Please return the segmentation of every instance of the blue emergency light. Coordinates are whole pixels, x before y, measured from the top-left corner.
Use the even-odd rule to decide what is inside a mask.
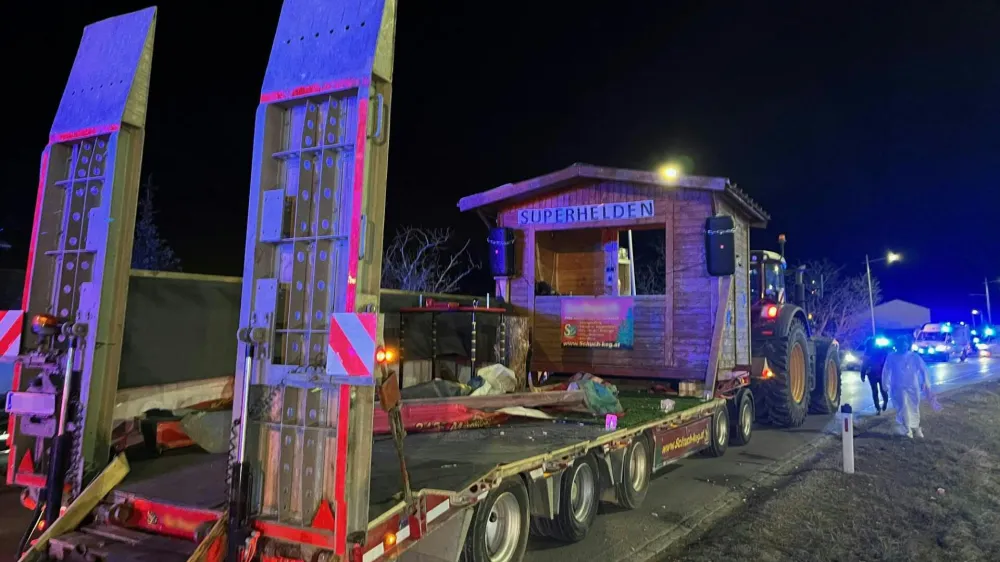
[[[883,336],[875,337],[875,345],[878,347],[887,347],[891,345],[891,340]]]

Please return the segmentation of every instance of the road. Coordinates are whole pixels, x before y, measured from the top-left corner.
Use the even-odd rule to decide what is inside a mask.
[[[811,416],[803,427],[790,430],[778,430],[764,427],[756,428],[751,442],[748,446],[730,449],[724,457],[717,459],[690,458],[673,465],[653,478],[644,507],[635,511],[617,511],[600,514],[585,541],[572,545],[532,540],[525,562],[579,562],[589,560],[617,561],[630,559],[630,552],[647,537],[653,537],[666,527],[680,522],[753,476],[764,467],[780,459],[829,430],[831,418],[827,416]],[[934,388],[940,392],[991,378],[1000,378],[1000,358],[959,364],[936,365],[931,367]],[[0,562],[12,561],[17,541],[30,514],[19,506],[16,490],[0,486]],[[862,415],[874,415],[874,409],[869,386],[861,381],[857,372],[844,372],[843,402],[851,404]]]
[[[654,477],[643,508],[633,511],[614,511],[600,514],[585,540],[571,545],[533,539],[524,562],[577,562],[593,560],[612,562],[634,559],[633,549],[692,515],[756,474],[764,467],[784,457],[827,431],[838,431],[830,416],[810,416],[802,427],[789,430],[756,427],[751,443],[744,447],[732,447],[724,457],[716,459],[690,458],[673,465]],[[1000,378],[1000,359],[981,359],[962,364],[940,364],[931,366],[933,388],[940,392],[992,378]],[[858,372],[844,372],[842,403],[851,404],[856,413],[866,416],[875,413],[869,385],[861,380]]]

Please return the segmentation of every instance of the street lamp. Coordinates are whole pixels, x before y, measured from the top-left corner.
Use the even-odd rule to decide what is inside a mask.
[[[976,323],[976,318],[980,313],[981,312],[977,309],[972,309],[971,313],[972,315],[972,320],[971,325],[972,329],[975,329]]]
[[[680,170],[678,166],[672,164],[668,164],[660,168],[659,172],[662,177],[668,180],[674,180],[678,178],[680,174]]]
[[[873,338],[876,334],[876,327],[874,306],[873,285],[871,271],[871,263],[875,263],[884,261],[888,264],[896,263],[902,260],[901,254],[890,251],[883,257],[874,259],[870,259],[869,255],[865,255],[866,274],[869,292],[869,297],[871,324]]]

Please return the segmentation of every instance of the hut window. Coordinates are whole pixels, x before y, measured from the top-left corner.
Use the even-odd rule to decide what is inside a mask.
[[[631,246],[634,256],[630,255],[629,230],[619,231],[619,277],[621,288],[619,295],[631,295],[631,286],[630,275],[635,274],[635,295],[664,295],[666,276],[666,232],[664,228],[640,229],[631,231]]]
[[[608,236],[602,229],[583,229],[577,230],[536,231],[535,273],[536,287],[535,296],[570,295],[600,295],[611,294],[605,283],[605,272],[606,264],[604,239]]]

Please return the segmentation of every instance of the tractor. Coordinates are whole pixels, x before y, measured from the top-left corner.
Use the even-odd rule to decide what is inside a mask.
[[[751,328],[754,365],[753,392],[757,400],[757,420],[781,427],[796,427],[803,424],[808,413],[829,414],[837,411],[841,398],[841,363],[838,343],[835,339],[819,337],[813,333],[807,308],[807,272],[804,266],[797,267],[789,276],[784,255],[785,236],[779,237],[780,253],[766,250],[752,251],[750,267]],[[821,278],[809,280],[809,293],[822,298],[823,282]],[[793,297],[789,298],[786,286],[786,277],[793,279]]]

